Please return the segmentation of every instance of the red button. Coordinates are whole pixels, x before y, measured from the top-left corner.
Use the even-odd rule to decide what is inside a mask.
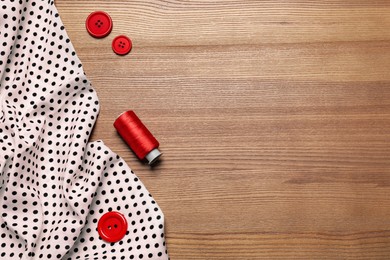
[[[98,223],[98,232],[101,238],[106,241],[109,242],[113,243],[118,241],[122,239],[125,235],[127,231],[128,225],[124,215],[118,212],[108,212],[101,217]]]
[[[112,48],[115,53],[119,55],[125,55],[129,53],[131,51],[132,47],[132,41],[127,37],[123,35],[122,35],[115,37],[113,41],[112,42]]]
[[[86,22],[86,28],[89,33],[94,37],[98,38],[102,38],[108,35],[111,31],[113,26],[111,17],[106,13],[101,11],[97,11],[92,13],[87,17]]]

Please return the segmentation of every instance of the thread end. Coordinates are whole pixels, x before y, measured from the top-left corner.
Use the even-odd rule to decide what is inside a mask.
[[[146,160],[147,160],[149,165],[151,165],[155,163],[162,154],[156,147],[155,149],[154,149],[145,156]]]

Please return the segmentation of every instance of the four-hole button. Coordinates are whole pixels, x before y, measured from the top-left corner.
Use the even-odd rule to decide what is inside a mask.
[[[132,47],[132,42],[127,36],[123,35],[118,35],[120,36],[115,37],[113,41],[112,42],[112,48],[115,53],[119,55],[125,55],[129,53],[131,51]]]
[[[97,11],[92,13],[87,17],[86,22],[86,28],[87,30],[93,37],[98,38],[102,38],[106,36],[111,32],[113,25],[111,17],[106,13],[102,11]]]

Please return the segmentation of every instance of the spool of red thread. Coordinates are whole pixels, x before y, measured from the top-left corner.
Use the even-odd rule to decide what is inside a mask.
[[[114,123],[114,126],[120,135],[124,140],[130,147],[134,152],[140,160],[146,159],[150,165],[154,163],[161,155],[161,153],[158,149],[159,143],[156,139],[141,121],[134,112],[130,110],[123,113],[118,117]]]

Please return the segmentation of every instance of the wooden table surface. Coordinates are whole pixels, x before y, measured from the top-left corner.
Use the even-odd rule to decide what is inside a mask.
[[[87,75],[97,91],[101,102],[101,112],[91,140],[102,139],[110,148],[124,158],[153,195],[165,214],[168,251],[172,260],[197,259],[390,259],[390,2],[386,0],[279,1],[213,0],[186,1],[170,0],[131,1],[127,0],[56,0],[57,7]],[[158,139],[164,156],[160,164],[152,169],[138,161],[111,125],[119,113],[132,108]],[[85,29],[85,18],[94,10],[103,10],[111,15],[114,25],[112,33],[104,39],[93,39]],[[111,49],[111,39],[120,34],[128,35],[133,41],[133,51],[127,56],[116,56]]]

